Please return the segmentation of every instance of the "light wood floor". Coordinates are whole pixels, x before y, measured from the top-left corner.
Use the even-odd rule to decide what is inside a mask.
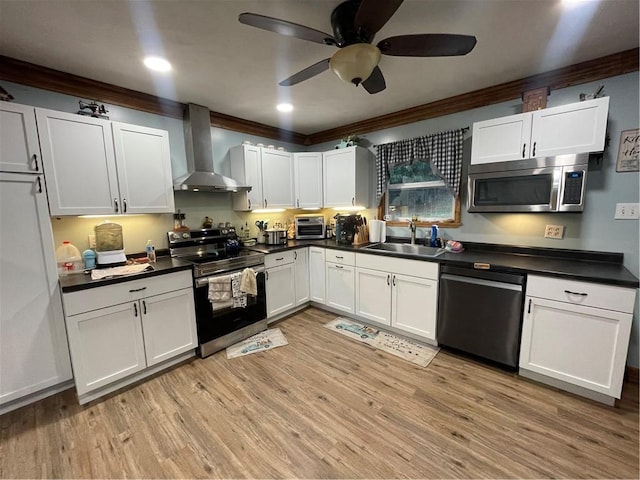
[[[103,400],[79,407],[73,389],[0,417],[0,477],[5,478],[168,478],[525,478],[639,478],[638,388],[627,384],[619,408],[611,408],[538,385],[501,370],[441,351],[427,368],[422,368],[321,327],[336,316],[313,308],[277,323],[290,345],[227,361],[224,351],[203,360],[199,358]]]

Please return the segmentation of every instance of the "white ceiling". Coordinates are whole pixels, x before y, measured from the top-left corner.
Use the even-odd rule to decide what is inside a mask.
[[[10,57],[170,99],[201,104],[217,112],[305,134],[310,134],[513,80],[637,47],[639,43],[639,0],[590,0],[566,9],[561,0],[406,0],[376,36],[374,43],[389,36],[416,33],[452,33],[476,35],[478,44],[470,54],[461,57],[415,58],[383,56],[380,66],[386,78],[387,90],[375,95],[342,82],[330,70],[292,87],[279,87],[277,82],[336,52],[336,48],[278,35],[238,23],[239,13],[252,12],[283,19],[331,33],[330,13],[340,0],[82,0],[0,0],[0,54]],[[140,62],[145,54],[163,54],[174,66],[172,74],[153,75]],[[290,101],[296,109],[287,115],[276,112],[275,105],[281,101]]]

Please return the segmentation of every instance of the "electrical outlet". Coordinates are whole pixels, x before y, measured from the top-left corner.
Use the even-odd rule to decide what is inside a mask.
[[[546,225],[544,236],[546,238],[558,239],[562,239],[564,231],[564,226],[562,225]]]
[[[96,239],[94,234],[89,234],[88,237],[89,248],[91,249],[95,249],[96,247]]]
[[[636,203],[616,203],[616,209],[614,218],[617,219],[630,220],[639,219],[640,209],[640,204]]]

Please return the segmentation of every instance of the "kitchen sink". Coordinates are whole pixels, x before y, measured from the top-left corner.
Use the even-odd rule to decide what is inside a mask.
[[[403,243],[378,243],[363,248],[366,250],[374,250],[392,252],[401,255],[410,255],[434,258],[445,252],[445,250],[441,248],[418,245],[414,245]]]

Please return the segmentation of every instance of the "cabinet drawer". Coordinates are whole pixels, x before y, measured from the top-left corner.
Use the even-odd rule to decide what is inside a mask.
[[[402,274],[422,278],[438,280],[439,265],[435,262],[417,260],[413,260],[370,254],[356,253],[356,266],[359,267]]]
[[[63,300],[66,316],[74,315],[147,297],[181,289],[192,287],[192,276],[191,271],[186,270],[152,277],[142,278],[122,283],[85,290],[63,294]]]
[[[341,264],[355,266],[355,252],[350,252],[338,250],[327,249],[325,254],[325,258],[326,262],[329,262]]]
[[[290,250],[282,252],[265,255],[265,268],[269,269],[277,266],[295,262],[294,261],[295,257],[295,252]]]
[[[526,295],[580,305],[600,308],[627,313],[633,312],[636,294],[635,289],[609,285],[556,278],[528,275]]]

